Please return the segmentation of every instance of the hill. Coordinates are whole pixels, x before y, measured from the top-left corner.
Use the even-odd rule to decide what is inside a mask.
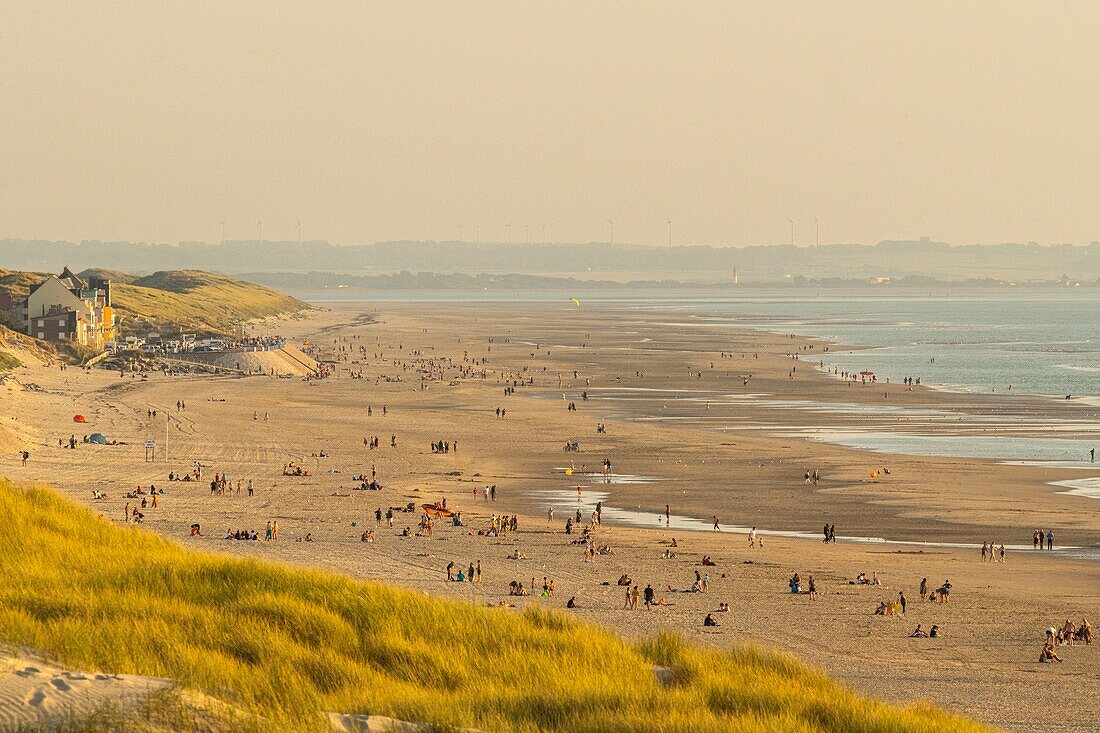
[[[81,278],[92,275],[107,276],[112,280],[112,301],[124,333],[164,330],[170,331],[180,330],[201,333],[232,334],[240,321],[309,309],[307,304],[270,288],[224,275],[195,270],[159,271],[144,277],[137,277],[120,271],[94,268],[82,271]],[[24,297],[30,288],[46,277],[45,273],[8,270],[0,270],[0,292],[9,292],[14,297]]]
[[[133,281],[137,277],[128,273],[119,270],[103,268],[88,268],[78,273],[78,276],[86,281],[90,278],[94,277],[102,279],[108,279],[116,283],[128,283]]]
[[[326,712],[384,715],[438,726],[517,731],[755,731],[901,733],[946,730],[977,733],[988,729],[922,704],[901,708],[859,697],[790,658],[746,648],[724,651],[697,649],[669,635],[637,645],[554,612],[475,607],[330,573],[193,551],[134,526],[119,526],[45,488],[22,489],[0,481],[0,514],[6,518],[0,544],[0,641],[43,650],[66,664],[107,672],[169,678],[178,682],[181,698],[200,693],[232,709],[234,718],[214,729],[332,730]],[[127,730],[126,720],[113,722],[111,730]]]
[[[113,284],[113,305],[122,317],[122,327],[124,332],[177,329],[191,332],[230,334],[240,321],[303,310],[310,307],[296,299],[269,288],[222,275],[193,270],[159,271],[148,276],[133,279],[130,283]]]

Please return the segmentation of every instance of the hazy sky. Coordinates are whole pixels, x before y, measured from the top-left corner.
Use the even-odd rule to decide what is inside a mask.
[[[798,244],[813,243],[813,217],[821,218],[821,241],[865,242],[928,235],[956,243],[1009,241],[1082,242],[1100,239],[1100,2],[639,3],[547,2],[459,3],[97,2],[0,3],[0,236],[150,240],[220,240],[223,219],[230,239],[254,238],[259,218],[266,238],[293,239],[298,218],[306,237],[350,243],[392,239],[457,239],[506,240],[509,220],[513,241],[540,241],[544,221],[550,241],[607,241],[613,219],[616,241],[664,244],[671,215],[676,243],[740,244],[786,242],[792,216]]]

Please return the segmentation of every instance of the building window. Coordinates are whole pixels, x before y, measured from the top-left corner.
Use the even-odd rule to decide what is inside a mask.
[[[42,339],[46,338],[44,332],[39,332],[38,331],[37,338]]]

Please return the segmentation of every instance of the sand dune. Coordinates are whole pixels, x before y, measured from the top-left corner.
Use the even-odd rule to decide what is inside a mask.
[[[15,730],[20,728],[54,723],[63,717],[89,714],[107,705],[123,710],[140,705],[147,695],[170,685],[171,681],[159,678],[74,671],[59,667],[28,651],[0,650],[0,730]]]

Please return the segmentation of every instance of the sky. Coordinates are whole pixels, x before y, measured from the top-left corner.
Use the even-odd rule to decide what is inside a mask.
[[[348,244],[405,239],[510,241],[613,241],[649,244],[673,244],[745,245],[789,242],[792,218],[796,244],[821,243],[930,237],[958,244],[1012,241],[1087,242],[1100,238],[1100,55],[1095,51],[1100,2],[633,2],[181,2],[97,2],[0,3],[0,237],[158,241],[214,241],[249,238],[280,239],[321,239]]]

